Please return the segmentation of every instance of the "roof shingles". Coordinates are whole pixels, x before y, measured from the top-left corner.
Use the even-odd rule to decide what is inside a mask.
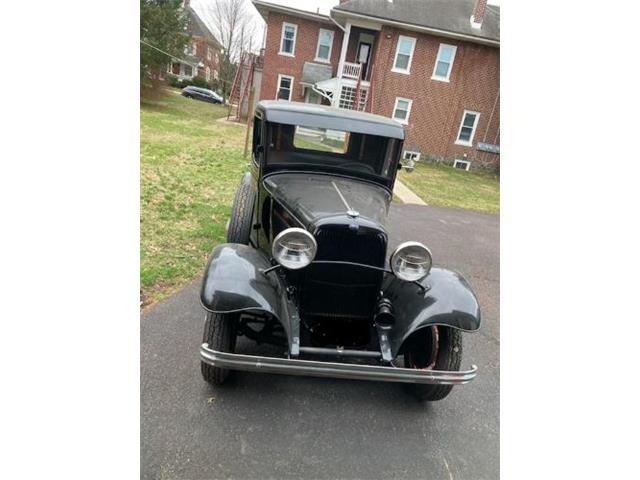
[[[341,12],[358,14],[385,20],[389,20],[422,27],[426,27],[479,38],[492,41],[499,42],[500,38],[500,8],[492,5],[487,6],[484,21],[480,29],[472,28],[470,20],[476,0],[393,0],[393,2],[378,0],[350,0],[332,8],[336,12]]]

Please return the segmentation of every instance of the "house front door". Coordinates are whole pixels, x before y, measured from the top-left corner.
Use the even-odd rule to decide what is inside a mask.
[[[361,75],[361,79],[366,80],[368,74],[368,70],[372,45],[370,42],[360,41],[358,47],[356,62],[362,64]]]

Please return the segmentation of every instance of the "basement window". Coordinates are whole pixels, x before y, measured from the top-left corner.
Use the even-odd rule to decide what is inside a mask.
[[[280,50],[279,54],[289,56],[294,56],[295,49],[295,45],[297,34],[297,25],[283,22],[282,31]]]
[[[467,160],[457,159],[454,160],[453,168],[457,169],[461,169],[467,171],[469,171],[470,165],[471,162]]]
[[[431,78],[434,80],[449,82],[451,72],[457,48],[456,46],[445,44],[440,44],[436,61],[434,66],[434,70]]]
[[[412,151],[405,150],[403,154],[403,160],[409,160],[418,161],[420,158],[420,152]]]

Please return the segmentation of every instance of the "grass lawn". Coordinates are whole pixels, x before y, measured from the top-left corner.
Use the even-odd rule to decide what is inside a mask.
[[[141,267],[140,274],[143,304],[154,303],[203,272],[209,254],[215,245],[225,240],[225,228],[234,194],[248,163],[243,157],[245,129],[239,126],[220,123],[216,119],[226,116],[226,108],[185,98],[169,90],[166,96],[158,100],[141,100],[141,150],[140,154],[141,184]]]
[[[499,183],[499,176],[490,173],[468,172],[455,169],[449,166],[418,162],[414,171],[410,173],[402,170],[398,174],[399,179],[428,204],[449,207],[454,207],[488,213],[499,213],[499,202],[500,198]]]

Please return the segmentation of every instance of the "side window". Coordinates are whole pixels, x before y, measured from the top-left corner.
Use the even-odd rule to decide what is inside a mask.
[[[252,151],[253,153],[252,157],[255,164],[258,165],[259,163],[259,158],[257,150],[258,150],[257,146],[263,145],[262,138],[262,120],[259,116],[254,117],[253,132],[253,141],[252,146],[253,144]]]
[[[394,63],[392,70],[394,72],[408,74],[410,73],[411,64],[416,42],[416,38],[399,35]]]
[[[441,81],[448,82],[450,77],[453,64],[457,48],[456,46],[444,44],[440,44],[437,57],[432,76],[432,79]]]
[[[457,145],[472,146],[473,142],[473,138],[476,130],[480,113],[478,112],[468,111],[466,110],[464,111],[457,138],[455,142]]]
[[[282,27],[282,34],[279,55],[292,56],[293,58],[295,51],[295,46],[297,34],[297,25],[283,22]]]

